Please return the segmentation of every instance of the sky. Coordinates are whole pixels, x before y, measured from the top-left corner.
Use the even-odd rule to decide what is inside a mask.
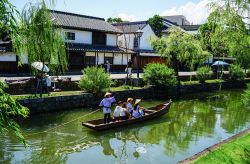
[[[186,16],[189,21],[193,24],[201,24],[205,22],[209,14],[208,10],[207,5],[211,0],[56,0],[56,4],[54,6],[50,6],[49,8],[57,10],[87,15],[99,17],[107,19],[109,17],[120,17],[124,20],[133,21],[139,21],[146,20],[156,14],[163,16],[174,15],[182,15]],[[35,2],[38,0],[10,0],[11,3],[16,6],[19,11],[22,10],[26,3],[31,2]]]

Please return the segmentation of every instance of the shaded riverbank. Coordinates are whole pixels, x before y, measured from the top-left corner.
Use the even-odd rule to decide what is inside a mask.
[[[221,83],[208,83],[202,84],[182,85],[180,88],[180,92],[177,92],[177,88],[172,88],[171,90],[166,88],[146,87],[141,89],[129,90],[120,91],[114,92],[114,94],[117,100],[126,101],[127,97],[146,99],[154,99],[161,98],[166,100],[180,98],[180,96],[185,96],[191,94],[219,90],[220,88],[226,90],[226,89],[241,88],[245,88],[246,84],[250,82],[249,78],[248,80],[238,81],[225,81]],[[18,100],[22,105],[27,107],[30,109],[30,113],[33,114],[51,112],[62,110],[72,110],[72,108],[84,108],[88,107],[97,106],[103,97],[103,93],[97,94],[86,93],[82,93],[77,95],[59,96],[42,98],[32,99],[26,99]]]

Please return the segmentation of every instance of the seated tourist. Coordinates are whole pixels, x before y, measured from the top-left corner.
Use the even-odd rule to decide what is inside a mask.
[[[120,115],[121,120],[128,120],[126,119],[130,118],[130,114],[127,108],[127,103],[123,103]]]
[[[127,101],[127,108],[130,114],[132,115],[133,110],[134,108],[132,104],[133,102],[133,98],[128,98]]]
[[[132,115],[133,118],[139,118],[143,116],[144,114],[143,109],[144,108],[140,106],[141,99],[137,99],[135,102],[134,109]]]
[[[123,103],[120,101],[118,102],[113,114],[114,118],[115,121],[119,121],[120,120],[121,110],[122,112],[122,107]]]

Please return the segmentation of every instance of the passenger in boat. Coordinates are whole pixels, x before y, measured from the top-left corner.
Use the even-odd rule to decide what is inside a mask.
[[[127,103],[125,103],[127,102],[123,103],[120,115],[121,120],[126,120],[130,118],[131,116],[131,115],[128,110],[127,107]]]
[[[132,104],[133,102],[133,98],[128,98],[127,101],[127,108],[130,114],[132,115],[133,111],[134,108]]]
[[[112,98],[112,93],[108,93],[108,91],[104,96],[103,100],[100,102],[99,106],[102,107],[103,107],[104,118],[104,122],[105,124],[110,122],[111,114],[111,107],[112,103],[116,102],[115,98],[113,96]]]
[[[139,118],[143,116],[144,114],[143,109],[144,111],[144,108],[140,106],[141,99],[136,99],[134,109],[132,115],[133,118]]]
[[[123,109],[122,108],[123,104],[122,101],[118,101],[118,102],[113,114],[114,118],[115,121],[119,121],[121,117],[120,116]]]

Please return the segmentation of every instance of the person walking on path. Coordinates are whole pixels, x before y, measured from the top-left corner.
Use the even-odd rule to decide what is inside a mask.
[[[109,61],[106,61],[106,69],[107,73],[110,73],[110,66],[111,68]]]
[[[107,92],[104,96],[103,100],[100,102],[99,106],[102,107],[103,107],[104,119],[104,124],[109,123],[111,119],[111,107],[112,103],[116,102],[116,101],[114,97],[112,97],[112,93]]]
[[[132,74],[132,68],[133,64],[131,60],[132,59],[130,59],[127,64],[127,71],[130,77]]]

